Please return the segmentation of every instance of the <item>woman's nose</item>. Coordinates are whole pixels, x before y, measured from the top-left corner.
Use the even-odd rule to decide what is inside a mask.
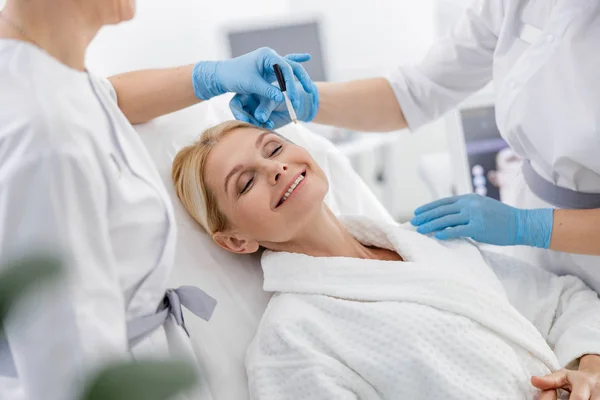
[[[269,182],[273,185],[277,184],[279,180],[282,176],[282,174],[288,170],[288,168],[287,164],[282,163],[278,162],[274,162],[269,165]]]

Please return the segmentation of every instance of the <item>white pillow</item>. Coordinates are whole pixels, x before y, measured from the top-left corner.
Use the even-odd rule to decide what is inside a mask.
[[[171,179],[171,163],[179,149],[195,140],[204,130],[219,123],[234,118],[227,107],[228,96],[221,97],[178,112],[158,118],[148,123],[135,126],[156,165],[173,201],[178,228],[178,239],[175,264],[170,283],[173,287],[184,285],[196,285],[217,299],[218,303],[210,321],[206,322],[186,312],[186,323],[190,331],[206,382],[214,400],[249,399],[244,362],[246,349],[252,338],[271,294],[262,290],[263,279],[258,256],[240,256],[229,253],[216,246],[187,213],[176,196]],[[326,202],[336,214],[357,214],[392,221],[391,217],[352,168],[349,162],[328,140],[313,133],[303,126],[293,124],[278,131],[297,144],[306,147],[326,173],[330,182],[330,191],[327,195]]]

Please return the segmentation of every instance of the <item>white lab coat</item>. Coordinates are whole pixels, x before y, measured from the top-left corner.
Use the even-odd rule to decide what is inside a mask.
[[[130,318],[154,313],[165,292],[168,275],[173,263],[176,233],[172,205],[156,170],[139,137],[119,109],[110,82],[70,69],[32,45],[11,40],[0,40],[0,263],[38,251],[49,251],[62,257],[67,268],[67,277],[60,288],[40,289],[18,308],[5,328],[21,382],[0,377],[0,398],[7,400],[15,398],[54,400],[70,399],[81,387],[88,374],[106,362],[130,358],[125,323]],[[160,329],[134,349],[133,355],[166,356],[174,345],[189,354],[191,350],[181,329],[170,321],[164,329]],[[126,299],[127,291],[134,294]]]
[[[415,130],[454,107],[462,100],[493,80],[496,94],[496,120],[502,136],[519,155],[531,162],[534,169],[545,179],[567,189],[600,194],[600,80],[597,75],[600,70],[600,2],[592,0],[476,0],[449,36],[436,43],[419,65],[398,68],[389,79],[411,130]],[[527,253],[536,253],[540,256],[539,263],[558,273],[570,273],[578,275],[600,292],[600,257],[544,252],[528,249]],[[523,181],[516,206],[524,208],[551,206],[535,196]]]

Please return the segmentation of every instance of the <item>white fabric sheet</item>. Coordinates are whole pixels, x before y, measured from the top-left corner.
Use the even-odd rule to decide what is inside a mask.
[[[417,234],[410,227],[374,222],[365,218],[344,218],[343,222],[352,234],[363,243],[396,250],[406,262],[366,260],[341,257],[317,258],[299,254],[267,252],[263,255],[262,264],[265,276],[265,290],[276,292],[268,306],[255,339],[248,351],[247,363],[252,399],[274,399],[533,399],[537,392],[530,384],[531,375],[546,374],[572,362],[585,353],[600,352],[600,301],[595,293],[574,277],[559,277],[502,255],[486,254],[487,264],[477,247],[465,240],[442,242]]]

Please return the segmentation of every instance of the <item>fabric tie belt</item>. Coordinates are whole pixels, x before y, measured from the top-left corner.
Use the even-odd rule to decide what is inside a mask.
[[[216,300],[197,287],[191,286],[182,286],[176,289],[168,289],[166,292],[162,302],[155,314],[135,318],[127,322],[127,330],[129,347],[130,349],[150,335],[157,329],[165,324],[171,314],[178,325],[182,327],[189,337],[189,333],[183,319],[182,305],[195,315],[207,321],[209,320],[217,304]],[[16,378],[18,377],[11,351],[8,342],[5,338],[0,338],[0,376]]]
[[[541,199],[557,207],[567,209],[591,209],[600,208],[600,193],[592,193],[575,191],[555,185],[542,177],[537,173],[528,161],[524,161],[522,168],[523,175],[527,184],[533,193]]]

